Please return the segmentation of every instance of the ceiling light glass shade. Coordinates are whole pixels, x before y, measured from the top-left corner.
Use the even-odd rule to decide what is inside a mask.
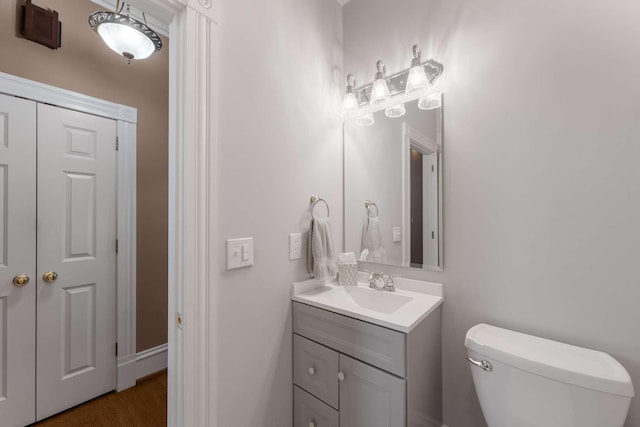
[[[428,95],[419,99],[418,107],[423,110],[427,110],[436,109],[441,107],[441,101],[439,95],[435,94],[431,94],[433,95]]]
[[[405,94],[408,96],[417,96],[425,92],[428,88],[428,81],[423,65],[419,65],[411,68],[409,72],[405,89]]]
[[[343,98],[341,113],[342,118],[353,118],[358,114],[359,110],[359,106],[358,101],[354,93],[346,93]]]
[[[368,113],[359,117],[355,120],[356,124],[360,126],[371,126],[375,123],[374,118],[372,113]]]
[[[374,81],[372,87],[370,99],[370,105],[373,106],[377,105],[382,104],[389,101],[390,97],[390,92],[386,80],[383,78],[379,78]]]
[[[406,112],[405,106],[404,102],[399,104],[395,105],[385,109],[385,114],[386,116],[391,118],[395,118],[403,116]]]
[[[162,48],[162,42],[159,36],[145,24],[128,16],[110,12],[97,12],[89,16],[89,23],[92,29],[98,33],[109,48],[121,55],[129,60],[134,59],[144,59]]]

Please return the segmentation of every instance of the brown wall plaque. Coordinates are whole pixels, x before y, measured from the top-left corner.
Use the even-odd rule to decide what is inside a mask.
[[[25,5],[21,7],[23,12],[20,31],[26,39],[42,44],[50,48],[55,49],[61,47],[61,23],[58,19],[58,13],[52,10],[48,10],[31,4],[31,0],[26,0]]]

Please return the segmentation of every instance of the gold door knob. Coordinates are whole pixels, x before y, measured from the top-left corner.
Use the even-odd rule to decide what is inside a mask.
[[[51,283],[57,280],[58,276],[59,275],[55,272],[51,271],[47,272],[43,275],[43,280],[48,283]]]
[[[13,278],[13,284],[18,287],[22,287],[28,284],[28,283],[30,279],[27,275],[23,274],[19,274]]]

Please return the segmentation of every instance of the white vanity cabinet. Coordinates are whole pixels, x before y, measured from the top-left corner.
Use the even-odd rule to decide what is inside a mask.
[[[407,333],[394,330],[320,308],[294,301],[293,305],[294,413],[294,427],[433,427],[442,425],[441,392],[441,311],[439,306]]]

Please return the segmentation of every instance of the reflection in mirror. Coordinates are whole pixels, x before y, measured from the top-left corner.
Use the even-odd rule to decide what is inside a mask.
[[[406,114],[397,118],[387,118],[382,110],[374,114],[374,124],[370,126],[358,126],[352,121],[345,122],[345,155],[344,160],[345,180],[345,251],[354,252],[359,260],[376,263],[439,270],[443,267],[442,184],[443,145],[442,130],[442,94],[436,94],[406,103]]]

